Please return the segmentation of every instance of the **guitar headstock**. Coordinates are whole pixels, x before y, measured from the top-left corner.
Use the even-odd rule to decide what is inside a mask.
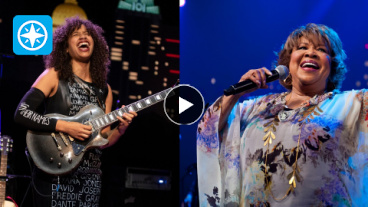
[[[13,143],[13,139],[12,139],[8,136],[4,135],[0,135],[0,149],[1,155],[6,155],[9,153],[7,152],[12,152]]]

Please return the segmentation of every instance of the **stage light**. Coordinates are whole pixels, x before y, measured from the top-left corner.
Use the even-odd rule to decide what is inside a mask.
[[[180,0],[180,7],[183,7],[185,5],[186,1],[187,0]]]
[[[165,181],[163,179],[159,179],[158,182],[159,184],[163,184]]]
[[[216,79],[214,78],[211,79],[211,84],[215,85],[214,84],[216,83]]]

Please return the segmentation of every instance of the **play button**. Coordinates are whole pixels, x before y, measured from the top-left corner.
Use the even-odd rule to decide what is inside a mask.
[[[197,89],[192,86],[185,84],[180,84],[172,89],[167,95],[164,101],[164,105],[165,113],[170,120],[174,123],[180,125],[189,125],[195,123],[202,116],[204,109],[204,100],[202,95]],[[174,108],[179,109],[179,110],[171,110]],[[179,114],[173,114],[179,112]]]
[[[179,114],[180,114],[189,108],[193,106],[193,104],[188,101],[184,99],[179,96]]]

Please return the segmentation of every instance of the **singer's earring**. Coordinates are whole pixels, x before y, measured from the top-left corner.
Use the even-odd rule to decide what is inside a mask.
[[[292,78],[290,73],[283,81],[286,85],[291,85],[292,83]]]

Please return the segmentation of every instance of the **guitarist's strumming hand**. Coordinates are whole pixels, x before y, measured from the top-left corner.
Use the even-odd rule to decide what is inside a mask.
[[[137,116],[137,113],[133,111],[129,111],[129,113],[124,113],[122,116],[122,117],[117,116],[117,118],[120,122],[117,128],[120,135],[123,135],[131,122],[132,122],[133,118]],[[124,105],[123,105],[122,108],[126,106]]]
[[[69,122],[62,120],[58,120],[56,124],[56,131],[63,132],[67,134],[76,139],[83,141],[89,137],[92,133],[92,127],[87,125],[82,124],[77,122]]]

